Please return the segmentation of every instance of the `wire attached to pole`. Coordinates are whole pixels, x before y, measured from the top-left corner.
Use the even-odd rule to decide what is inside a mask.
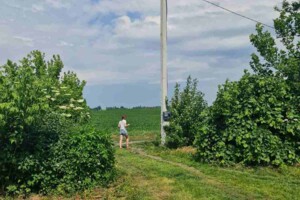
[[[267,24],[263,23],[259,21],[246,16],[238,13],[234,11],[230,10],[215,3],[211,2],[207,0],[201,0],[203,1],[217,7],[222,9],[226,11],[241,17],[247,19],[256,23],[258,23],[270,28],[275,29],[274,27]]]

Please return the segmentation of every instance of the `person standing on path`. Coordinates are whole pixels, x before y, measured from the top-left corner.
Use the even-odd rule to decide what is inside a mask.
[[[122,147],[123,136],[125,136],[126,140],[126,148],[129,148],[129,138],[128,133],[126,129],[126,127],[127,127],[131,124],[127,124],[126,120],[126,116],[124,115],[123,114],[121,121],[119,121],[118,128],[120,128],[120,138],[119,145],[121,149]]]

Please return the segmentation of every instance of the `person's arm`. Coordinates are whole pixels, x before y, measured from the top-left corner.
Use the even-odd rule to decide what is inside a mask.
[[[131,124],[127,124],[127,120],[125,126],[126,127],[127,127]]]
[[[121,126],[119,121],[118,126],[119,129]]]

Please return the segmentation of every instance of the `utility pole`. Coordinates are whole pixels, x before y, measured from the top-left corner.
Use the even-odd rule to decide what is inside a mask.
[[[161,49],[161,144],[164,145],[165,143],[166,134],[163,127],[167,124],[166,123],[163,118],[163,113],[167,111],[166,105],[167,89],[167,0],[161,0]]]

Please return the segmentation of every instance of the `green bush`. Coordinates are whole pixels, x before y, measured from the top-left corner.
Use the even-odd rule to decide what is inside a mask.
[[[244,75],[239,81],[233,82],[228,81],[220,88],[215,102],[206,114],[206,122],[202,124],[196,142],[198,149],[198,156],[202,161],[213,162],[219,162],[224,164],[240,162],[251,165],[274,165],[291,164],[299,162],[300,152],[300,64],[299,16],[300,1],[291,2],[283,1],[281,8],[276,8],[280,13],[279,17],[274,20],[274,24],[277,40],[272,37],[272,34],[264,30],[262,25],[258,24],[256,28],[257,33],[250,36],[250,40],[257,50],[260,55],[252,54],[251,67],[254,72],[254,76],[247,72]],[[282,45],[276,45],[279,41]]]
[[[197,90],[197,81],[195,78],[194,80],[189,76],[185,87],[183,91],[180,91],[180,87],[179,84],[176,84],[174,94],[170,102],[169,110],[171,113],[171,118],[169,126],[164,127],[167,135],[166,140],[166,145],[171,148],[177,148],[183,146],[188,146],[193,144],[198,128],[199,124],[201,124],[204,118],[201,115],[201,114],[207,106],[206,101],[202,98],[204,97],[203,93]]]
[[[70,121],[62,117],[60,114],[51,113],[46,115],[34,126],[28,127],[28,133],[26,133],[22,143],[17,148],[14,144],[3,146],[3,152],[0,156],[1,162],[0,161],[2,171],[1,175],[1,180],[2,192],[6,192],[9,194],[27,194],[31,192],[38,192],[40,189],[40,181],[34,178],[34,177],[42,172],[47,162],[46,159],[50,157],[51,151],[51,146],[59,141],[60,135],[69,133],[69,130],[72,125]],[[14,149],[18,149],[14,152],[10,152]]]
[[[4,65],[0,67],[0,168],[0,193],[18,194],[43,191],[45,192],[50,191],[50,186],[44,182],[48,179],[56,181],[60,178],[56,170],[54,160],[59,158],[62,159],[64,154],[68,158],[66,154],[70,153],[78,147],[72,145],[73,150],[67,153],[68,147],[59,155],[55,147],[59,148],[59,145],[67,143],[67,138],[72,141],[77,140],[78,145],[81,145],[80,139],[84,145],[92,136],[101,145],[105,145],[106,151],[100,148],[91,143],[91,147],[102,152],[110,151],[110,140],[99,133],[102,136],[94,136],[92,135],[99,134],[87,129],[87,135],[81,131],[82,137],[78,138],[75,137],[74,128],[84,124],[89,121],[89,110],[82,95],[85,82],[78,79],[75,73],[71,72],[64,73],[64,75],[60,76],[63,64],[58,55],[54,56],[48,63],[44,59],[45,55],[38,51],[33,51],[26,57],[21,60],[19,64],[9,61]],[[68,170],[64,169],[63,173],[74,173],[83,183],[73,188],[81,188],[88,187],[99,178],[96,172],[92,172],[92,168],[82,165],[88,169],[89,175],[84,173],[80,177],[77,171]],[[99,179],[106,180],[106,172],[109,174],[112,169],[111,163],[114,159],[111,153],[104,153],[100,164],[107,166],[107,170],[102,170],[101,166],[95,170],[102,174]],[[51,186],[52,190],[59,187],[63,191],[75,191],[66,189],[58,181],[57,185]],[[76,161],[72,167],[83,170]],[[95,156],[93,151],[91,151],[91,159],[94,160]],[[66,185],[70,183],[65,178],[62,178]],[[91,184],[87,183],[90,176]],[[87,150],[81,146],[83,152]],[[105,160],[106,157],[112,161]],[[82,162],[86,162],[85,158]],[[92,161],[91,165],[95,165]]]
[[[104,133],[97,131],[90,127],[86,126],[84,127],[74,127],[61,134],[57,142],[53,143],[48,146],[49,149],[41,148],[31,154],[28,154],[19,160],[15,176],[17,179],[14,184],[10,179],[10,185],[7,185],[6,192],[10,194],[27,194],[33,192],[39,192],[43,194],[55,193],[64,194],[73,193],[87,189],[97,185],[105,185],[114,177],[114,153],[110,136]]]
[[[59,141],[51,146],[51,153],[47,161],[47,163],[42,173],[38,174],[35,178],[39,179],[41,190],[46,193],[54,189],[60,193],[72,193],[98,185],[108,183],[114,175],[114,153],[110,136],[104,133],[97,131],[90,127],[75,127],[71,133],[61,135]]]
[[[234,163],[240,162],[251,165],[255,164],[266,165],[270,164],[275,165],[288,164],[292,164],[299,161],[300,151],[300,120],[299,113],[293,103],[293,96],[288,85],[285,80],[274,77],[264,77],[260,75],[252,75],[247,72],[238,82],[226,82],[219,90],[216,100],[207,114],[207,121],[201,127],[196,140],[196,144],[198,148],[198,158],[203,161],[210,162],[219,162],[223,164]]]

